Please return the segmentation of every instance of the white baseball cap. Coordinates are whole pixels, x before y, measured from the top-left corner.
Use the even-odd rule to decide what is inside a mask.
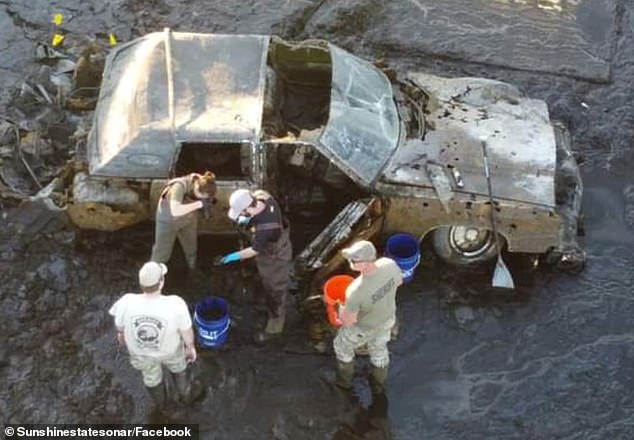
[[[158,285],[159,283],[167,272],[167,268],[165,264],[151,261],[144,264],[143,266],[139,271],[139,284],[143,287],[150,287]]]
[[[253,197],[249,190],[243,189],[238,189],[231,194],[229,200],[229,206],[228,217],[234,221],[236,221],[241,212],[249,206],[250,206],[253,201]]]

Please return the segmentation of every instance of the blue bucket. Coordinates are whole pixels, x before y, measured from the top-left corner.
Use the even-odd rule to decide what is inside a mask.
[[[397,264],[400,268],[403,274],[403,282],[408,283],[413,279],[416,267],[419,265],[421,256],[419,242],[414,236],[406,233],[398,233],[388,238],[386,248],[386,255],[390,258],[394,259]]]
[[[197,340],[201,346],[209,348],[216,348],[225,344],[228,334],[230,323],[227,301],[219,297],[209,297],[196,304],[194,312],[194,322],[196,329]]]

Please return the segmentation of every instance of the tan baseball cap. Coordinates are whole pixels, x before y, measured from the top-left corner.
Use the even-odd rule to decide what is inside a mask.
[[[163,277],[167,272],[167,268],[165,264],[151,261],[146,263],[145,263],[139,272],[139,284],[143,287],[151,287],[159,284],[159,283]]]
[[[349,247],[341,250],[342,254],[345,259],[355,262],[360,262],[367,261],[371,262],[376,260],[376,256],[377,254],[376,249],[372,242],[364,240],[356,242]]]

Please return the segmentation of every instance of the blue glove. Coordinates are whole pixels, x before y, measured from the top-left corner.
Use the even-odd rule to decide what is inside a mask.
[[[228,264],[234,262],[240,261],[241,257],[240,256],[239,251],[237,251],[228,254],[222,257],[220,261],[223,264]]]
[[[248,225],[251,220],[251,217],[242,215],[239,215],[236,221],[238,225],[243,226],[244,226]]]

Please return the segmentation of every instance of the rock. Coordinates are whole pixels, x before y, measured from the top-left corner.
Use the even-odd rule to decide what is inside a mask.
[[[0,119],[0,144],[9,144],[15,141],[14,131],[13,129],[14,125],[5,120]],[[9,152],[13,153],[13,147],[5,147],[10,148]]]
[[[36,131],[27,133],[21,140],[20,147],[24,153],[34,156],[39,157],[40,155],[47,156],[51,155],[55,152],[52,145],[48,139],[42,138],[39,132]]]
[[[56,211],[50,209],[43,200],[35,200],[33,201],[25,201],[17,208],[10,211],[7,219],[7,223],[12,224],[17,233],[32,236],[45,232],[50,233],[57,232],[63,229],[68,223],[68,218],[64,212]]]
[[[537,326],[534,324],[532,324],[530,325],[524,329],[524,335],[529,338],[534,337],[537,332]]]
[[[0,369],[5,367],[9,365],[8,348],[5,343],[0,348]]]
[[[57,291],[65,292],[69,289],[71,285],[69,281],[68,270],[68,264],[66,260],[61,257],[53,256],[53,261],[50,263],[45,263],[38,267],[37,272],[41,279],[51,282],[50,286]]]
[[[41,328],[42,326],[42,331],[48,336],[53,335],[58,333],[62,330],[63,326],[63,323],[59,320],[54,319],[52,320],[48,320],[42,323]]]
[[[313,347],[316,352],[319,353],[325,353],[327,352],[329,348],[328,344],[324,340],[314,343]]]
[[[66,300],[64,296],[59,294],[56,290],[50,289],[46,289],[35,302],[35,309],[38,315],[50,315],[55,314],[61,310],[65,306]]]
[[[22,299],[27,299],[28,295],[28,289],[26,285],[21,285],[16,291],[16,297]],[[25,280],[28,282],[32,282],[35,276],[31,277],[28,275],[34,275],[34,272],[30,272],[25,275]]]
[[[53,234],[52,237],[56,242],[65,245],[70,245],[74,243],[76,238],[76,232],[74,231],[61,231],[63,232],[58,232]]]
[[[22,301],[17,311],[17,314],[18,318],[22,320],[31,319],[34,311],[33,307],[29,301],[25,300],[23,301]]]
[[[459,325],[463,326],[468,324],[475,319],[474,311],[471,307],[467,306],[459,306],[454,309],[454,314],[457,321]]]
[[[315,420],[312,416],[303,414],[298,414],[297,417],[297,424],[301,427],[305,429],[310,429],[314,427],[315,425]]]
[[[627,203],[633,203],[634,205],[634,184],[629,184],[624,187],[623,192],[624,197]]]
[[[625,186],[623,190],[623,194],[625,201],[624,218],[626,222],[630,227],[634,228],[634,184],[630,184]]]
[[[11,146],[0,146],[0,161],[2,157],[9,158],[13,157],[15,150],[15,148]],[[1,131],[1,127],[2,121],[0,121],[0,129]],[[2,163],[1,161],[0,164]]]
[[[16,259],[17,254],[10,244],[6,244],[1,246],[0,249],[0,260],[5,261],[12,261]]]
[[[0,398],[0,414],[3,414],[7,416],[7,420],[10,416],[9,417],[11,407],[10,406],[5,398]]]
[[[285,440],[289,438],[288,434],[285,432],[287,431],[286,426],[286,422],[284,418],[280,415],[272,426],[272,430],[273,438],[277,440]]]
[[[634,204],[625,207],[625,213],[624,215],[626,223],[631,227],[634,228]]]

